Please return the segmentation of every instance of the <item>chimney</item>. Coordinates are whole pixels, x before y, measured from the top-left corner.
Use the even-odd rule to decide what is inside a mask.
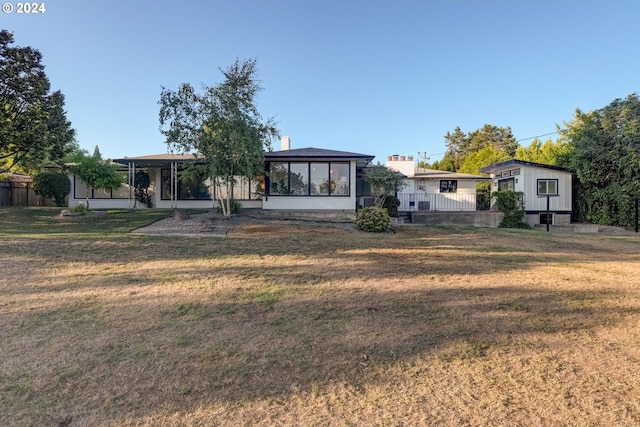
[[[281,139],[281,150],[290,150],[291,145],[290,142],[290,137],[286,136],[282,136]]]

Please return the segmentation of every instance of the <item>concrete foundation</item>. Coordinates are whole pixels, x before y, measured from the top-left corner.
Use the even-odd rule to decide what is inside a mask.
[[[352,210],[298,210],[272,209],[268,210],[258,209],[244,209],[243,214],[259,217],[277,219],[299,219],[319,221],[346,222],[353,222],[355,217],[355,212]]]
[[[502,220],[503,216],[503,212],[487,211],[476,211],[472,212],[411,212],[411,223],[435,225],[465,226],[484,227],[497,227]]]

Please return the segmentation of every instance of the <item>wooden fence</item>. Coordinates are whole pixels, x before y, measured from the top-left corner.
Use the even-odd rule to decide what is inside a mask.
[[[33,183],[28,181],[0,181],[0,206],[54,206],[54,201],[50,198],[43,197],[35,194],[33,187]]]

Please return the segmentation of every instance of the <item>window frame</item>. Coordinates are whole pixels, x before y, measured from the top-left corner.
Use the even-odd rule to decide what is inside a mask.
[[[286,177],[286,193],[272,193],[272,186],[271,177],[269,177],[269,185],[266,186],[267,192],[267,196],[272,197],[351,197],[351,186],[352,181],[351,172],[351,161],[326,161],[310,160],[308,161],[275,161],[269,162],[269,169],[271,172],[273,164],[277,164],[286,165],[287,176]],[[291,164],[302,167],[301,168],[306,171],[306,176],[303,181],[306,183],[306,191],[296,194],[292,194],[291,187]],[[332,165],[346,166],[346,170],[343,170],[346,174],[346,194],[337,193],[338,183],[332,183]],[[327,174],[324,178],[320,175],[313,175],[312,171],[314,167],[318,169],[319,165],[324,173],[325,165]],[[314,193],[312,190],[314,185],[318,186]],[[293,172],[300,169],[296,167]],[[323,185],[326,189],[322,190]],[[340,177],[334,177],[336,180]],[[342,186],[343,191],[345,187]]]
[[[114,197],[114,192],[116,192],[123,188],[125,192],[129,191],[129,185],[126,178],[120,189],[112,190],[104,190],[91,188],[74,173],[74,183],[73,187],[74,199],[78,200],[87,199],[106,200],[110,199],[121,200],[126,200],[130,198],[128,196],[118,197]],[[120,174],[127,175],[127,171],[116,171]],[[83,189],[84,195],[80,196],[79,193],[79,188]],[[96,192],[100,193],[96,198]],[[77,185],[81,182],[81,186]]]
[[[536,184],[537,195],[540,196],[558,196],[559,194],[558,181],[557,177],[556,179],[546,178],[539,178],[541,179],[537,179]],[[555,192],[550,192],[548,191],[549,187],[549,182],[553,182],[555,186]],[[544,182],[545,184],[545,192],[540,192],[540,184]]]
[[[172,169],[162,168],[160,170],[160,190],[161,200],[165,201],[167,200],[171,200],[171,186],[170,182],[171,170]],[[192,198],[186,198],[182,197],[182,184],[180,176],[178,174],[177,181],[177,192],[175,200],[186,201],[213,200],[212,195],[211,186],[206,184],[206,178],[198,183],[198,186],[205,185],[207,189],[208,197],[206,198],[197,196]],[[168,196],[165,196],[165,186],[167,177],[169,180],[169,189]],[[164,175],[165,172],[169,172],[167,176]],[[200,194],[200,191],[197,191],[197,194]]]
[[[457,188],[458,180],[440,180],[439,187],[439,193],[448,194],[453,193],[457,193]]]

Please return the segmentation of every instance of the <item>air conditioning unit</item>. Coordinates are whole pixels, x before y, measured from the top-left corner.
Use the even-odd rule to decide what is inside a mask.
[[[429,211],[430,209],[430,201],[419,201],[418,204],[418,210],[421,211]]]

